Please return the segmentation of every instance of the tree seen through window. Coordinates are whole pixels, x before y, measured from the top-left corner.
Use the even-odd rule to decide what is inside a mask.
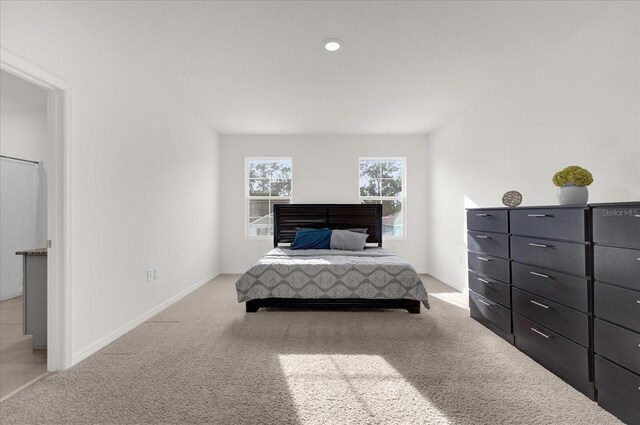
[[[383,235],[398,236],[404,236],[403,226],[404,218],[403,206],[405,197],[403,188],[404,170],[405,159],[360,159],[360,169],[359,194],[361,203],[383,204]]]
[[[282,203],[287,204],[291,202],[292,163],[291,159],[247,159],[248,209],[248,236],[273,235],[273,205]]]

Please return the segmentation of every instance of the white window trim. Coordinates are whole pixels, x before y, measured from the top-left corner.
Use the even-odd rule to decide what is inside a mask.
[[[291,194],[288,198],[280,197],[276,197],[275,199],[289,199],[290,203],[293,203],[294,183],[293,174],[294,176],[293,161],[292,157],[245,157],[244,177],[244,185],[245,189],[244,200],[245,204],[244,217],[244,223],[245,221],[244,230],[245,240],[273,240],[273,235],[249,235],[249,203],[250,199],[273,199],[275,197],[267,196],[249,196],[249,162],[253,160],[285,160],[291,162]]]
[[[399,157],[385,156],[383,157],[358,157],[358,199],[360,204],[364,200],[400,200],[402,203],[402,235],[383,235],[384,240],[406,240],[407,228],[407,181],[406,177],[407,173],[407,157]],[[360,162],[366,160],[389,161],[402,161],[403,165],[402,172],[402,183],[403,197],[363,196],[360,195]]]

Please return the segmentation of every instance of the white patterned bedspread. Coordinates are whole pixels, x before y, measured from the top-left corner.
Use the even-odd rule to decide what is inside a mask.
[[[420,301],[429,309],[427,292],[414,268],[404,259],[382,248],[367,248],[363,251],[323,250],[292,250],[285,248],[275,248],[266,254],[243,275],[236,283],[238,302],[267,298],[316,298],[341,299],[350,298],[373,299],[411,299]]]

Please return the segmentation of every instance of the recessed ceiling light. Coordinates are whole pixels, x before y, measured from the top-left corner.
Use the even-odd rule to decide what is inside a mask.
[[[328,39],[324,41],[324,47],[327,51],[331,51],[331,52],[339,50],[341,46],[341,41],[338,39]]]

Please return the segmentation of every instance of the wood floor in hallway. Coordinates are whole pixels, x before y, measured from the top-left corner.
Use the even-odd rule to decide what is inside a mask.
[[[47,374],[47,350],[33,350],[32,345],[32,336],[23,334],[23,297],[18,297],[0,302],[0,399],[1,399],[27,384]]]

